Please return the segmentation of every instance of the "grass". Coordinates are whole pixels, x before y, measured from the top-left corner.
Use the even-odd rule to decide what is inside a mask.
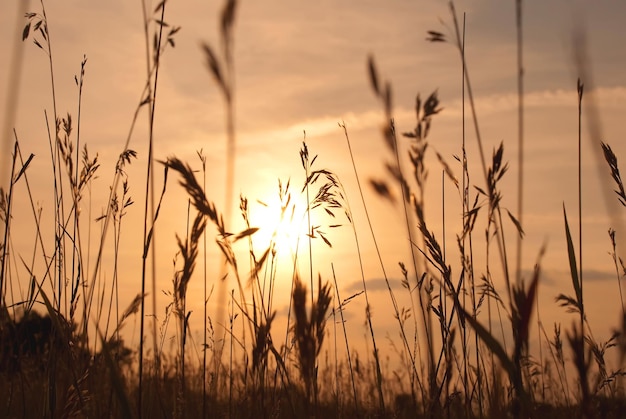
[[[620,328],[605,343],[595,338],[584,306],[583,265],[581,131],[583,111],[583,81],[578,80],[578,237],[573,234],[565,205],[562,212],[572,288],[559,294],[554,302],[578,317],[568,329],[555,323],[551,337],[541,323],[539,298],[544,248],[527,250],[538,255],[532,273],[522,275],[524,159],[524,110],[522,0],[516,0],[518,115],[518,145],[517,214],[504,207],[502,184],[509,168],[503,143],[489,157],[483,144],[465,52],[465,29],[450,2],[452,30],[426,32],[429,42],[451,45],[459,53],[465,111],[466,95],[481,162],[479,174],[469,172],[464,124],[460,157],[450,164],[428,139],[443,108],[436,90],[425,99],[416,94],[414,128],[397,135],[391,82],[381,79],[374,56],[368,57],[366,68],[374,98],[382,108],[383,169],[377,177],[363,180],[353,153],[348,126],[340,122],[358,191],[350,191],[333,171],[323,168],[304,137],[300,153],[304,182],[295,192],[290,181],[279,182],[280,222],[305,225],[307,233],[293,251],[288,313],[276,309],[279,254],[277,232],[260,251],[253,240],[259,229],[252,224],[248,198],[239,197],[243,229],[236,232],[228,204],[223,212],[209,199],[205,151],[198,151],[202,174],[175,156],[158,159],[153,150],[160,68],[180,29],[166,23],[166,1],[151,11],[142,3],[146,49],[146,77],[125,144],[118,158],[105,212],[94,221],[77,209],[89,204],[92,182],[102,169],[80,138],[83,84],[87,73],[86,56],[75,79],[78,93],[77,119],[57,114],[53,48],[44,0],[38,13],[27,13],[23,34],[48,56],[53,109],[47,117],[54,196],[54,240],[46,241],[28,179],[32,154],[24,160],[18,134],[14,133],[10,184],[0,195],[0,219],[4,225],[0,277],[0,370],[1,410],[11,417],[405,417],[619,417],[626,406],[623,384],[626,324],[621,282],[626,266],[619,256],[615,229],[609,229],[609,242],[624,320]],[[140,110],[148,110],[148,154],[143,202],[142,283],[129,307],[120,307],[120,245],[122,235],[136,233],[123,219],[133,204],[126,169],[138,155],[129,145]],[[227,136],[225,202],[232,203],[236,158],[234,44],[237,2],[228,0],[221,11],[219,48],[202,44],[207,67],[224,98]],[[162,202],[170,192],[174,176],[188,197],[186,231],[178,235],[171,290],[164,290],[170,301],[164,308],[156,305],[156,239]],[[372,237],[401,345],[391,344],[400,366],[391,370],[377,334],[360,243]],[[401,209],[405,235],[394,239],[406,244],[411,260],[399,261],[402,289],[394,288],[382,255],[382,241],[376,233],[362,186],[367,184],[385,204]],[[362,289],[345,297],[332,262],[317,256],[313,241],[333,249],[331,230],[345,223],[351,226]],[[461,229],[453,246],[429,227],[437,220],[427,209],[426,190],[431,172],[441,172],[441,189],[453,188],[461,198]],[[37,233],[30,262],[15,252],[12,241],[21,226],[12,224],[16,186],[24,182]],[[349,302],[360,299],[365,302],[366,352],[356,351],[347,331],[348,315],[355,315]],[[203,331],[191,330],[188,289],[193,277],[203,279]],[[211,232],[222,259],[216,298],[208,287],[207,240]],[[626,207],[626,199],[617,157],[607,143],[600,144],[620,204]],[[122,330],[131,317],[140,322],[138,351],[127,347]],[[113,236],[112,281],[105,281],[103,258],[108,237]],[[225,308],[220,319],[210,319],[206,310],[217,299]],[[538,356],[530,351],[533,316],[537,316]],[[150,322],[145,307],[151,298],[154,313],[165,311],[165,318]],[[351,207],[363,207],[368,225],[356,224]],[[484,246],[488,261],[484,269],[479,267],[477,246]],[[297,194],[306,202],[299,220],[295,219]],[[334,278],[324,278],[316,272],[330,263]],[[99,230],[97,252],[84,244]],[[163,168],[163,184],[158,192],[154,173]],[[606,360],[609,352],[619,354],[617,369]],[[298,258],[307,258],[308,272],[298,272]],[[282,315],[287,325],[284,336],[276,331]],[[406,293],[407,307],[400,305],[398,292]],[[450,262],[456,244],[459,267]],[[226,292],[226,277],[238,288]],[[17,264],[29,275],[26,281],[18,274]],[[358,202],[349,202],[348,195],[358,196]],[[488,256],[495,251],[497,267]],[[460,166],[462,181],[453,173]]]

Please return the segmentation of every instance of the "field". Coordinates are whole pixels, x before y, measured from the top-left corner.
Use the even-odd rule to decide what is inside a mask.
[[[626,406],[623,365],[626,352],[626,312],[622,292],[626,266],[619,252],[625,228],[626,194],[619,168],[625,146],[602,131],[602,98],[624,101],[623,87],[595,88],[585,29],[575,28],[571,62],[575,83],[551,96],[526,91],[525,36],[525,2],[512,0],[515,65],[492,70],[516,88],[507,100],[474,91],[471,53],[466,54],[466,15],[450,1],[441,20],[418,30],[423,47],[455,61],[454,67],[429,69],[432,73],[454,72],[459,87],[437,89],[426,80],[429,91],[418,93],[398,84],[384,70],[393,45],[358,57],[362,79],[345,80],[346,87],[360,86],[377,110],[356,102],[354,113],[329,110],[283,132],[273,127],[272,101],[290,101],[280,88],[252,101],[239,101],[239,92],[260,81],[247,61],[239,67],[238,57],[256,54],[246,43],[245,54],[237,55],[241,1],[225,0],[211,22],[218,35],[200,43],[193,69],[175,51],[190,49],[169,13],[177,14],[174,2],[141,3],[142,31],[128,45],[145,44],[145,50],[133,52],[145,67],[131,107],[113,97],[108,112],[91,112],[89,50],[85,53],[68,88],[69,75],[58,72],[54,18],[47,14],[48,2],[39,0],[20,14],[20,31],[7,73],[0,201],[0,417],[115,417],[134,418],[259,417],[520,418],[623,417]],[[568,155],[555,153],[557,141],[531,142],[539,131],[554,127],[534,125],[540,118],[568,123]],[[18,115],[19,85],[35,71],[32,103],[47,102],[42,116]],[[287,72],[263,81],[310,93],[323,86],[324,82]],[[208,124],[206,133],[183,123],[171,94],[175,88],[187,92],[193,115]],[[274,145],[252,144],[249,138],[257,108]],[[515,122],[507,121],[505,140],[492,140],[500,107],[510,109]],[[181,70],[206,73],[207,86],[188,85],[171,75]],[[211,90],[211,114],[202,116],[199,89]],[[23,49],[35,50],[40,66],[22,67]],[[124,78],[110,68],[93,71],[109,76],[111,92]],[[552,119],[536,109],[565,100]],[[40,123],[38,144],[19,134]],[[130,122],[127,128],[109,123],[118,112]],[[100,132],[108,139],[93,146],[88,139]],[[486,130],[481,123],[481,111],[492,109]],[[272,64],[257,56],[260,73]],[[445,102],[454,88],[460,100]],[[166,143],[163,137],[189,137]],[[72,39],[67,28],[58,37]]]

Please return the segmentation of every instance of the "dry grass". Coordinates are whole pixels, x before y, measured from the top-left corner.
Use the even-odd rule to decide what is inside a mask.
[[[93,223],[78,211],[100,170],[100,163],[80,141],[80,107],[87,60],[83,58],[76,80],[78,91],[78,117],[57,115],[52,46],[43,0],[40,13],[27,13],[22,38],[32,40],[49,59],[53,108],[48,123],[55,205],[51,210],[55,236],[49,243],[41,234],[41,213],[27,187],[37,233],[30,262],[14,252],[11,237],[21,232],[11,224],[17,183],[27,184],[32,154],[24,160],[16,132],[9,188],[0,192],[0,220],[4,224],[0,276],[0,410],[10,417],[446,417],[619,417],[626,406],[622,367],[626,350],[626,320],[605,343],[594,338],[584,307],[582,233],[573,237],[565,208],[563,213],[572,289],[561,293],[554,302],[577,316],[577,321],[563,331],[556,323],[550,337],[537,318],[540,351],[538,360],[529,347],[534,315],[540,317],[539,296],[543,250],[538,248],[535,269],[525,281],[520,272],[523,237],[523,197],[519,190],[517,215],[504,207],[503,179],[509,174],[504,145],[494,148],[490,161],[484,150],[464,50],[464,33],[451,2],[452,32],[427,31],[428,41],[452,45],[457,51],[481,159],[481,182],[471,183],[464,142],[459,156],[462,181],[455,176],[456,163],[449,163],[427,139],[442,111],[436,90],[425,99],[416,94],[414,127],[397,137],[391,81],[383,81],[373,57],[368,57],[366,69],[374,96],[383,109],[382,142],[386,151],[380,176],[368,183],[387,204],[401,208],[406,236],[396,238],[410,247],[410,261],[398,261],[409,306],[401,306],[385,265],[363,193],[347,126],[341,123],[368,226],[356,225],[343,183],[333,171],[323,168],[304,140],[300,153],[304,181],[301,189],[292,193],[289,182],[279,182],[280,220],[295,214],[292,194],[300,193],[307,202],[301,222],[307,225],[306,242],[294,252],[286,332],[279,336],[276,325],[285,314],[276,310],[277,255],[275,234],[265,249],[256,250],[247,197],[239,197],[244,229],[235,233],[228,207],[223,215],[207,195],[206,158],[198,151],[204,180],[199,182],[195,168],[175,157],[159,161],[151,154],[159,69],[168,46],[174,48],[178,28],[165,23],[166,2],[161,2],[152,13],[145,6],[146,78],[125,145],[116,164],[105,212],[95,220],[100,232],[96,256],[83,246]],[[149,108],[149,151],[145,188],[141,287],[127,309],[119,307],[120,236],[133,227],[122,221],[134,201],[125,169],[137,155],[128,145],[141,108]],[[188,231],[176,237],[178,250],[165,318],[148,333],[145,306],[149,295],[157,313],[155,280],[149,272],[154,261],[159,215],[172,170],[188,197]],[[237,1],[228,0],[221,12],[219,48],[202,45],[208,68],[225,100],[227,138],[226,204],[233,201],[235,146],[233,46]],[[400,368],[381,355],[359,242],[366,236],[372,236],[402,345],[391,343]],[[430,229],[425,194],[431,159],[442,174],[442,186],[458,190],[463,212],[457,240],[459,267],[452,265],[448,243]],[[314,239],[332,248],[330,229],[339,227],[344,217],[351,226],[363,289],[341,300],[341,278],[326,279],[314,270],[331,262],[315,257]],[[234,277],[238,292],[217,291],[226,308],[223,320],[206,316],[211,294],[207,289],[207,238],[210,227],[215,229],[214,243],[222,256],[222,274],[214,281],[223,288],[224,277]],[[204,271],[204,314],[202,342],[196,342],[190,326],[189,284],[200,276],[196,267],[202,258]],[[351,301],[364,299],[367,352],[356,352],[345,328]],[[522,1],[517,1],[518,48],[519,148],[523,149]],[[601,146],[620,203],[626,207],[626,197],[616,154],[604,142]],[[127,348],[121,330],[130,319],[139,316],[141,338],[138,352]],[[112,225],[114,279],[107,283],[102,276],[103,251]],[[610,247],[623,308],[621,280],[626,273],[625,263],[617,256],[616,230],[609,229]],[[495,248],[499,267],[489,263],[480,273],[473,257],[478,242],[489,253]],[[159,195],[154,186],[154,161],[164,168],[164,181]],[[169,320],[176,321],[173,349],[166,349]],[[329,225],[314,225],[312,214],[317,211],[332,219]],[[505,237],[505,231],[514,231],[516,268],[513,275],[511,236]],[[523,189],[523,154],[519,155],[518,189]],[[308,258],[309,273],[298,272],[297,259]],[[578,107],[582,116],[583,84],[578,81]],[[620,355],[617,368],[607,361],[612,351]],[[19,277],[15,264],[18,257],[28,278]],[[579,168],[579,232],[582,199]],[[476,232],[478,219],[484,221],[485,232]],[[501,296],[495,283],[506,284]],[[143,341],[152,337],[152,351]]]

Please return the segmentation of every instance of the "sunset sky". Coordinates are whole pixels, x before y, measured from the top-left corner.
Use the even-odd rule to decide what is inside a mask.
[[[400,285],[399,261],[409,264],[409,244],[401,209],[379,199],[366,184],[369,177],[383,177],[384,162],[391,158],[380,132],[385,115],[371,88],[366,67],[368,55],[374,56],[380,77],[392,84],[395,123],[400,133],[415,128],[414,98],[419,91],[423,99],[437,89],[443,111],[434,117],[429,137],[426,213],[429,229],[442,239],[442,169],[433,152],[438,150],[460,180],[461,166],[453,157],[461,153],[462,113],[461,63],[453,44],[426,42],[428,29],[453,36],[449,4],[443,0],[335,1],[302,2],[269,0],[239,2],[235,31],[236,169],[235,196],[248,196],[253,225],[262,228],[256,243],[259,254],[274,227],[270,221],[277,198],[278,180],[291,180],[291,193],[299,196],[305,176],[298,157],[305,131],[310,154],[319,156],[314,166],[335,172],[344,186],[354,217],[381,348],[391,355],[387,334],[394,340],[398,332],[363,209],[340,121],[346,124],[386,270],[404,304],[409,304]],[[626,209],[618,206],[606,163],[597,159],[600,141],[609,142],[620,162],[626,161],[626,49],[621,45],[626,36],[626,2],[524,1],[525,139],[524,271],[528,277],[542,245],[546,245],[540,288],[541,319],[549,332],[555,320],[567,327],[575,319],[553,301],[558,293],[572,294],[562,212],[565,204],[574,240],[578,244],[577,173],[577,106],[575,53],[584,47],[573,34],[584,34],[590,75],[585,80],[584,106],[596,104],[600,138],[590,137],[588,113],[583,121],[583,225],[586,310],[597,340],[607,339],[620,320],[620,302],[607,229],[616,228],[618,243],[623,243]],[[98,176],[81,206],[81,214],[96,219],[104,210],[118,157],[123,148],[147,76],[141,2],[58,0],[45,2],[53,53],[58,113],[76,118],[78,92],[74,80],[84,54],[87,58],[81,113],[81,140],[100,161]],[[181,28],[162,59],[156,105],[154,156],[160,161],[175,155],[200,171],[199,150],[207,157],[207,196],[223,211],[226,142],[224,101],[206,66],[201,43],[218,44],[220,2],[169,1],[164,21]],[[52,99],[47,56],[29,40],[20,42],[25,21],[15,0],[0,5],[0,48],[4,63],[0,68],[0,111],[3,133],[0,166],[3,189],[7,190],[15,128],[23,155],[36,154],[27,172],[35,201],[42,209],[50,254],[53,244],[52,172],[44,111],[52,115]],[[460,19],[466,12],[466,57],[487,158],[502,140],[510,169],[502,184],[503,206],[517,214],[517,103],[515,1],[494,0],[455,1]],[[127,171],[133,204],[122,222],[121,252],[123,307],[140,291],[144,193],[147,158],[147,113],[143,109],[129,147],[139,153]],[[161,321],[168,300],[160,290],[171,290],[177,234],[184,238],[187,221],[187,197],[177,183],[179,176],[171,172],[156,235],[159,304],[157,316]],[[332,281],[332,262],[343,299],[362,290],[353,232],[344,217],[337,218],[345,227],[325,230],[334,247],[314,246],[314,275]],[[24,182],[17,183],[12,232],[13,265],[27,285],[27,275],[18,258],[31,259],[36,232]],[[456,239],[461,223],[460,193],[449,180],[444,181],[447,255],[457,278],[460,264]],[[345,308],[355,346],[365,345],[364,304],[361,296]],[[471,183],[485,187],[469,112],[465,123]],[[279,267],[275,308],[286,313],[291,279],[290,255],[285,254]],[[192,324],[200,325],[202,314],[201,260],[190,285]],[[475,240],[478,272],[485,267],[484,223],[480,221]],[[219,274],[217,247],[209,247],[209,283],[214,285]],[[494,243],[490,262],[497,288],[504,286]],[[108,238],[102,278],[111,281],[112,238]],[[308,279],[308,248],[301,242],[299,271]],[[514,225],[506,222],[510,255],[515,252]],[[234,230],[242,229],[237,202],[233,202]],[[19,80],[17,100],[9,102],[9,87]],[[244,245],[240,271],[245,278],[248,267]],[[156,191],[162,188],[162,167],[157,165]],[[41,3],[31,0],[27,11],[41,12]],[[15,63],[14,47],[23,49],[23,62]],[[137,340],[137,320],[126,329]],[[18,78],[9,79],[11,66],[20,69]],[[617,217],[609,218],[606,195]],[[92,235],[97,237],[100,224],[92,223]],[[217,285],[209,305],[220,298]]]

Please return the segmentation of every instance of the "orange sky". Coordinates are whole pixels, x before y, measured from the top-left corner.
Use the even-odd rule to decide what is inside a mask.
[[[344,135],[337,122],[346,122],[362,180],[381,174],[387,154],[379,129],[384,115],[371,90],[366,69],[367,55],[374,54],[380,75],[393,84],[395,121],[400,133],[414,128],[414,102],[417,91],[425,97],[437,88],[443,111],[435,117],[429,138],[432,148],[440,152],[460,178],[461,168],[452,156],[461,154],[461,68],[456,50],[450,45],[425,42],[427,29],[449,33],[451,25],[447,2],[439,1],[294,2],[271,0],[262,2],[242,1],[238,10],[235,37],[237,160],[235,195],[242,193],[250,199],[253,221],[263,228],[263,208],[255,200],[271,201],[276,195],[278,179],[291,182],[294,195],[300,191],[304,177],[299,156],[304,130],[311,153],[319,155],[316,167],[335,171],[346,189],[357,228],[370,289],[376,330],[383,350],[391,354],[385,335],[398,336],[381,274],[358,194]],[[571,294],[561,208],[565,205],[577,243],[577,148],[576,73],[572,58],[574,30],[585,30],[593,80],[585,80],[587,100],[592,84],[597,87],[595,101],[600,113],[602,137],[590,139],[586,129],[583,156],[583,210],[585,286],[588,315],[597,339],[605,339],[618,324],[620,314],[616,280],[610,256],[609,226],[618,230],[618,243],[626,233],[609,220],[601,185],[613,186],[601,161],[602,182],[598,179],[593,140],[609,142],[621,162],[626,154],[623,119],[626,109],[626,52],[618,43],[625,35],[626,5],[618,2],[525,2],[524,21],[525,105],[525,138],[526,143],[524,271],[531,270],[542,243],[547,243],[540,294],[544,324],[549,331],[554,320],[568,325],[573,320],[552,302],[558,293]],[[82,108],[81,138],[92,154],[99,153],[101,166],[91,191],[91,218],[100,215],[107,198],[117,156],[121,152],[145,78],[145,57],[140,2],[64,0],[46,3],[52,45],[59,114],[77,114],[77,90],[73,80],[85,53],[87,61]],[[165,53],[160,75],[155,128],[155,158],[162,160],[174,155],[201,169],[196,152],[201,149],[207,157],[208,197],[223,209],[225,144],[223,100],[206,69],[200,42],[217,43],[219,5],[200,1],[170,1],[166,10],[166,21],[183,29],[175,36],[176,46]],[[515,20],[513,1],[480,0],[456,2],[457,11],[467,13],[467,61],[487,154],[503,140],[510,169],[503,183],[504,206],[516,213],[517,123]],[[35,201],[44,209],[44,222],[50,223],[52,205],[50,156],[43,112],[52,108],[47,56],[30,42],[19,42],[25,18],[16,19],[18,1],[5,1],[0,8],[0,50],[5,58],[0,70],[0,113],[5,134],[15,128],[24,154],[36,154],[28,173]],[[141,234],[147,149],[147,116],[143,112],[129,147],[139,153],[127,172],[134,203],[123,222],[121,251],[123,307],[140,291]],[[185,235],[187,202],[172,173],[157,228],[158,290],[170,290],[177,234]],[[408,243],[400,209],[382,202],[368,188],[365,195],[388,273],[400,294],[398,261],[408,262]],[[333,264],[343,299],[360,290],[360,279],[352,231],[347,226],[328,233],[334,249],[315,248],[314,268],[330,281]],[[12,246],[17,261],[31,257],[35,233],[24,184],[17,186]],[[441,237],[441,167],[432,153],[427,160],[430,173],[426,205],[430,229]],[[459,231],[461,207],[457,190],[447,181],[445,201],[448,255],[458,276],[455,236]],[[10,61],[15,36],[24,53],[17,102],[7,105]],[[363,345],[364,306],[361,296],[345,309],[356,346]],[[472,183],[483,185],[473,129],[467,119],[467,139]],[[276,309],[285,312],[291,275],[288,255],[279,273]],[[0,167],[6,188],[13,134],[3,139]],[[190,295],[202,294],[201,262],[190,286]],[[210,277],[217,277],[217,251],[209,248]],[[197,323],[201,318],[202,298],[189,301]],[[476,255],[484,260],[484,240],[480,230]],[[15,121],[6,121],[7,107],[16,107]],[[300,271],[307,274],[306,252],[301,253]],[[110,283],[112,273],[105,262],[103,279]],[[161,318],[167,299],[163,297],[156,315]],[[40,3],[31,0],[29,10],[40,12]],[[105,260],[111,263],[111,246],[106,247]],[[492,271],[499,273],[499,262],[492,260]],[[161,169],[157,169],[157,190],[161,184]],[[137,338],[138,326],[128,328]],[[90,214],[86,201],[81,214]],[[52,248],[52,229],[46,231]],[[513,238],[513,225],[506,235]],[[93,224],[94,237],[100,225]]]

